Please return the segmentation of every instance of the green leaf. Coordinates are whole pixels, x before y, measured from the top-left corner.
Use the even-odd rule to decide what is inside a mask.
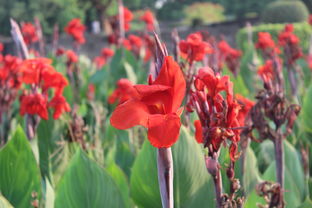
[[[126,207],[130,207],[131,202],[130,201],[130,197],[129,184],[127,180],[127,178],[124,172],[114,163],[109,163],[111,164],[108,164],[106,169],[107,171],[111,176],[114,180],[116,184],[121,192],[122,197],[125,203]]]
[[[284,196],[285,194],[285,200],[288,208],[289,207],[296,207],[300,205],[302,200],[300,195],[300,191],[295,181],[295,180],[287,167],[285,169],[285,191]],[[266,171],[263,176],[263,179],[269,181],[276,181],[276,172],[275,161],[271,163],[271,164]]]
[[[174,167],[174,193],[175,207],[185,207],[195,196],[200,198],[197,194],[209,180],[209,175],[205,167],[204,159],[204,155],[199,145],[195,141],[195,139],[191,136],[186,128],[182,127],[179,140],[172,148]],[[161,202],[158,183],[157,172],[156,149],[146,140],[134,163],[130,180],[130,192],[133,199],[140,207],[156,208],[161,207]],[[207,203],[212,203],[204,199],[201,203],[202,207],[207,205]],[[208,188],[213,190],[213,186]]]
[[[245,203],[244,204],[244,208],[253,208],[258,207],[255,205],[259,204],[263,204],[262,205],[266,204],[266,202],[263,197],[260,197],[256,192],[256,190],[253,190],[248,196],[246,199]]]
[[[101,70],[97,70],[91,77],[90,76],[89,83],[97,84],[101,84],[105,79],[108,75],[108,71],[107,66],[104,66]]]
[[[88,157],[80,148],[73,157],[59,184],[57,188],[55,203],[55,208],[72,207],[78,208],[80,207],[84,208],[105,207],[125,207],[123,199],[120,191],[110,175],[94,161],[88,158]]]
[[[312,101],[312,85],[310,85],[304,97],[303,101],[302,110],[301,110],[299,118],[302,122],[302,126],[304,130],[310,133],[312,133],[312,107],[311,109]]]
[[[13,207],[1,194],[0,196],[0,207],[3,208],[13,208]]]
[[[135,84],[137,81],[136,75],[134,71],[133,72],[133,68],[128,62],[124,62],[124,67],[128,78],[131,82]]]
[[[0,152],[0,191],[3,195],[14,207],[23,208],[23,207],[27,208],[31,206],[31,202],[33,201],[32,194],[34,192],[38,193],[38,198],[40,201],[41,195],[40,171],[35,159],[35,158],[25,134],[20,126],[18,126],[12,138],[3,148]]]
[[[312,206],[312,201],[307,197],[303,204],[302,203],[299,207],[298,205],[298,208],[311,208]]]
[[[257,163],[257,159],[253,151],[250,147],[247,147],[245,155],[244,165],[243,170],[244,170],[242,175],[235,174],[239,177],[240,177],[240,181],[242,182],[242,186],[244,189],[245,194],[248,196],[255,188],[256,184],[260,182],[261,180],[260,175],[258,169]],[[241,169],[241,161],[238,161],[240,162],[236,165],[239,166]]]
[[[52,119],[48,120],[41,120],[39,125],[37,129],[39,154],[39,162],[41,174],[43,178],[46,177],[48,178],[51,183],[50,165],[50,161],[49,158],[51,150],[51,144],[53,129],[53,125],[54,123]]]

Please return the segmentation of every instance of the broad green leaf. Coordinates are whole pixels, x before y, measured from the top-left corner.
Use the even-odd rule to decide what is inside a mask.
[[[1,194],[0,197],[0,208],[13,208],[13,207]]]
[[[58,183],[55,201],[55,208],[72,207],[78,208],[80,207],[84,208],[105,207],[125,207],[125,205],[120,191],[110,175],[94,161],[88,158],[88,156],[79,148],[76,153],[73,157],[59,184]]]
[[[303,204],[302,204],[296,208],[311,208],[312,206],[312,200],[311,202],[310,198],[307,197]]]
[[[0,154],[0,191],[5,198],[15,207],[22,208],[26,208],[30,207],[33,200],[32,193],[35,192],[38,194],[38,199],[41,200],[41,185],[40,170],[36,162],[35,158],[25,134],[20,126],[18,126],[11,140],[1,149]]]
[[[125,174],[116,164],[112,162],[113,163],[108,164],[106,168],[107,171],[111,176],[115,182],[121,192],[122,197],[125,203],[125,207],[130,207],[131,201],[130,202],[130,197],[129,184],[127,178]]]
[[[105,67],[104,67],[100,70],[98,70],[90,77],[89,82],[95,84],[100,84],[105,80],[108,75],[108,70],[106,65]]]
[[[297,152],[295,148],[286,140],[284,142],[284,156],[285,168],[288,172],[295,184],[299,192],[302,201],[303,199],[304,201],[306,193],[304,177],[303,168],[301,165],[301,162],[300,157]],[[272,161],[275,161],[274,150],[274,146],[272,142],[268,140],[264,141],[261,145],[262,150],[259,155],[258,158],[265,158],[266,162],[267,163],[271,162],[270,163],[271,166]],[[288,181],[287,177],[285,177],[285,181]]]
[[[253,208],[257,207],[257,204],[262,204],[262,205],[266,204],[266,202],[263,197],[260,197],[256,192],[256,190],[253,190],[247,197],[245,202],[244,204],[244,208]]]
[[[285,190],[284,194],[287,207],[296,207],[300,205],[302,201],[299,188],[298,187],[295,180],[287,167],[285,167],[285,176],[284,174],[285,180]],[[272,162],[271,164],[266,171],[263,176],[263,179],[269,181],[276,181],[276,171],[275,162]]]
[[[302,109],[300,113],[300,118],[299,118],[302,122],[302,128],[306,131],[310,133],[312,133],[312,107],[311,109],[312,101],[312,85],[310,85],[304,97],[303,102]]]
[[[208,173],[205,167],[204,159],[204,155],[200,146],[196,143],[194,138],[191,136],[186,128],[181,127],[180,137],[177,143],[173,145],[172,149],[174,165],[174,193],[175,207],[187,207],[187,205],[194,197],[198,197],[198,191],[203,189],[203,185],[207,184],[209,177]],[[156,152],[156,148],[150,145],[149,141],[146,140],[134,163],[130,181],[130,191],[133,199],[139,207],[147,207],[152,208],[161,207],[161,202],[158,183],[157,172]],[[209,201],[203,200],[201,204],[202,206],[206,206]],[[208,187],[212,189],[214,187]]]
[[[131,82],[135,84],[137,81],[136,75],[134,71],[132,66],[127,62],[124,62],[124,68],[126,72],[128,78]]]
[[[37,129],[38,144],[39,152],[39,162],[41,174],[43,178],[47,177],[51,183],[50,166],[50,160],[49,160],[51,148],[53,129],[53,127],[54,123],[52,119],[49,120],[41,120],[39,125]]]
[[[258,169],[257,163],[257,159],[253,151],[250,147],[247,147],[245,155],[243,170],[242,175],[237,175],[237,177],[240,177],[240,180],[242,184],[242,186],[244,190],[245,195],[248,196],[255,188],[256,184],[260,182],[261,180],[260,175]],[[240,160],[237,165],[241,170],[241,163],[242,161]]]

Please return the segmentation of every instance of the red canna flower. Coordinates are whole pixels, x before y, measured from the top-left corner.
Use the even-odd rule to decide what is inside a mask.
[[[133,84],[128,79],[122,78],[124,79],[120,79],[117,83],[117,87],[111,95],[109,96],[108,101],[109,104],[112,104],[118,101],[118,104],[124,103],[126,101],[133,97],[134,97],[138,96],[137,91],[133,86]]]
[[[102,56],[98,56],[94,58],[93,61],[95,64],[97,69],[101,69],[106,63],[106,59]]]
[[[203,40],[202,35],[199,33],[193,33],[189,35],[186,40],[184,40],[180,41],[179,46],[181,52],[181,56],[186,59],[191,63],[194,61],[202,61],[205,55],[211,53],[212,53],[212,49],[208,43],[204,41]]]
[[[27,113],[27,114],[34,115],[38,115],[43,119],[48,120],[47,99],[41,94],[36,93],[36,94],[25,95],[21,97],[21,102],[20,113],[22,116]]]
[[[112,49],[108,48],[103,48],[101,51],[101,55],[105,58],[109,58],[113,56],[114,55],[114,51]]]
[[[195,138],[198,143],[202,143],[204,142],[203,139],[203,131],[202,126],[200,120],[196,120],[194,121],[195,131]]]
[[[130,29],[130,23],[133,19],[133,15],[131,11],[128,8],[124,7],[122,8],[123,10],[124,26],[124,30],[127,31]],[[117,20],[119,17],[118,15],[118,17]]]
[[[191,93],[191,98],[188,104],[188,107],[190,111],[196,110],[199,120],[195,121],[194,123],[196,131],[195,134],[196,141],[199,143],[203,143],[205,147],[208,147],[209,155],[212,155],[220,150],[221,144],[228,140],[231,142],[230,151],[230,157],[232,161],[236,161],[238,156],[237,151],[237,143],[240,139],[241,126],[238,119],[241,106],[233,97],[233,83],[230,81],[228,76],[220,76],[220,74],[216,74],[208,66],[199,70],[194,82],[196,91]]]
[[[24,40],[27,45],[37,42],[39,40],[36,30],[35,26],[31,23],[29,22],[25,22],[27,23],[22,23],[21,31],[23,35]]]
[[[140,17],[140,20],[144,21],[146,25],[147,30],[149,31],[153,31],[154,29],[154,16],[152,12],[153,11],[147,10],[146,10],[144,14]]]
[[[124,39],[122,45],[123,43],[124,48],[128,49],[126,50],[131,50],[132,48],[130,41],[128,39]]]
[[[218,47],[220,51],[220,55],[219,60],[220,64],[222,65],[223,59],[231,72],[235,75],[237,75],[239,68],[239,58],[241,57],[242,53],[240,50],[233,49],[226,41],[223,40],[218,43]],[[222,67],[221,65],[220,67]]]
[[[143,44],[143,43],[142,39],[138,36],[134,35],[129,35],[128,39],[132,47],[137,48],[141,48]]]
[[[256,48],[260,49],[266,54],[270,56],[275,53],[279,54],[280,52],[279,48],[276,46],[274,40],[272,38],[270,33],[266,32],[259,32],[258,35],[258,41],[255,46],[256,46]]]
[[[255,102],[250,100],[239,94],[236,94],[235,96],[238,102],[241,106],[241,108],[239,112],[238,117],[237,119],[240,124],[240,126],[244,126],[245,124],[245,120],[248,114],[251,109],[255,104]]]
[[[287,24],[284,29],[278,36],[279,45],[283,47],[284,49],[284,53],[287,54],[288,62],[290,64],[294,63],[296,60],[303,56],[302,50],[301,49],[299,45],[299,38],[293,33],[294,29],[292,24]]]
[[[273,79],[274,75],[273,61],[271,60],[267,60],[265,64],[265,65],[259,67],[258,72],[257,72],[259,76],[260,76],[264,83],[268,83],[269,82]]]
[[[66,50],[65,54],[66,54],[68,64],[69,63],[74,63],[78,62],[78,57],[76,53],[72,50]]]
[[[23,61],[20,68],[22,75],[22,81],[26,84],[34,84],[38,85],[41,84],[42,78],[42,74],[47,71],[54,71],[54,68],[51,66],[52,60],[47,58],[36,58],[32,59],[28,59]]]
[[[70,112],[71,109],[69,105],[66,101],[66,100],[61,94],[57,93],[56,94],[48,104],[48,107],[54,108],[53,118],[56,120],[57,119],[65,112]]]
[[[54,88],[56,94],[62,94],[64,89],[68,84],[68,82],[66,78],[59,72],[55,71],[45,71],[42,73],[43,87],[42,85],[43,90],[47,90],[50,88]]]
[[[151,82],[150,85],[133,85],[138,95],[117,106],[110,120],[113,127],[120,129],[125,129],[130,128],[136,125],[141,125],[148,128],[148,138],[152,145],[158,148],[169,147],[173,145],[177,141],[181,124],[180,119],[180,114],[183,112],[180,106],[183,100],[186,86],[183,74],[178,64],[170,56],[166,56],[165,58],[159,74],[155,81]]]
[[[85,27],[81,22],[82,21],[78,18],[73,18],[64,29],[66,33],[72,36],[75,41],[79,44],[81,44],[85,43],[84,32],[86,28]]]
[[[0,42],[0,53],[4,50],[4,46],[3,43]]]

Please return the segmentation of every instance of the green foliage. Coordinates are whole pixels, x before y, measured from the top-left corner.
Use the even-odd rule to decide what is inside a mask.
[[[268,4],[267,8],[263,11],[262,16],[262,21],[266,23],[285,23],[302,22],[308,19],[309,12],[305,4],[298,0],[296,1],[289,1],[279,0]]]
[[[178,21],[185,17],[185,15],[183,11],[185,7],[185,5],[179,2],[174,2],[168,1],[168,2],[164,4],[162,8],[157,11],[157,18],[158,16],[159,20],[168,21],[168,20],[173,21]]]
[[[124,201],[118,187],[109,174],[94,161],[88,158],[88,157],[80,148],[76,153],[72,159],[59,184],[57,188],[57,192],[55,202],[55,207],[78,207],[88,208],[99,207],[125,207]]]
[[[186,128],[182,127],[179,140],[172,148],[174,168],[174,198],[176,207],[197,207],[190,205],[196,203],[195,198],[201,201],[201,207],[211,207],[213,201],[213,189],[204,188],[208,186],[209,178],[204,162],[204,157],[200,147],[195,141],[195,140],[189,133]],[[161,203],[157,176],[156,149],[149,144],[149,141],[146,140],[134,163],[130,183],[131,196],[136,203],[141,207],[148,207],[152,208],[161,207]],[[203,190],[205,190],[205,194],[202,194]]]
[[[192,5],[185,7],[184,12],[185,16],[184,21],[185,23],[190,24],[194,23],[195,20],[199,20],[200,22],[205,24],[209,23],[220,22],[225,20],[225,17],[223,13],[224,9],[221,5],[212,3],[200,3],[196,2],[198,3],[193,3]]]
[[[20,125],[16,130],[11,140],[1,149],[0,154],[0,191],[5,198],[15,207],[28,208],[31,204],[34,199],[32,196],[33,192],[37,193],[37,197],[40,201],[42,193],[41,192],[40,171],[30,145]]]
[[[0,207],[3,208],[13,208],[13,207],[1,194],[0,196]]]
[[[300,45],[306,53],[307,50],[308,52],[310,38],[312,31],[311,26],[307,23],[294,23],[294,32],[298,37],[300,41]],[[258,38],[257,34],[259,33],[257,32],[269,32],[271,35],[273,39],[277,40],[278,35],[284,28],[285,24],[261,24],[252,28],[253,34],[253,40],[254,44],[256,42]],[[244,51],[246,51],[247,50],[249,46],[247,41],[248,37],[248,33],[247,28],[244,28],[239,30],[236,36],[237,43],[240,49]]]
[[[84,15],[85,11],[78,2],[78,0],[47,0],[43,1],[39,0],[9,0],[11,1],[4,0],[0,0],[0,29],[1,27],[0,34],[9,35],[10,28],[10,24],[9,19],[13,18],[18,21],[29,21],[33,22],[33,18],[37,16],[40,20],[43,28],[44,33],[48,34],[52,34],[54,24],[59,23],[61,31],[70,19],[75,18],[80,18],[84,19]]]

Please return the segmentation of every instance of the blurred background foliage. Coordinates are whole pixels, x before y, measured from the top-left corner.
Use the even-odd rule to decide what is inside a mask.
[[[150,8],[157,14],[157,18],[161,21],[177,21],[184,25],[206,24],[230,20],[244,21],[247,18],[253,18],[260,17],[262,22],[269,23],[300,22],[306,20],[308,15],[308,11],[312,9],[312,0],[261,0],[186,0],[124,0],[124,5],[133,10],[141,10],[146,8]],[[83,19],[86,24],[90,28],[91,22],[98,19],[104,25],[107,20],[108,16],[115,14],[117,11],[117,1],[111,0],[8,0],[0,0],[0,35],[9,35],[9,18],[11,17],[19,21],[32,21],[35,15],[40,19],[46,34],[51,34],[54,24],[58,24],[61,30],[71,18],[76,17]]]

